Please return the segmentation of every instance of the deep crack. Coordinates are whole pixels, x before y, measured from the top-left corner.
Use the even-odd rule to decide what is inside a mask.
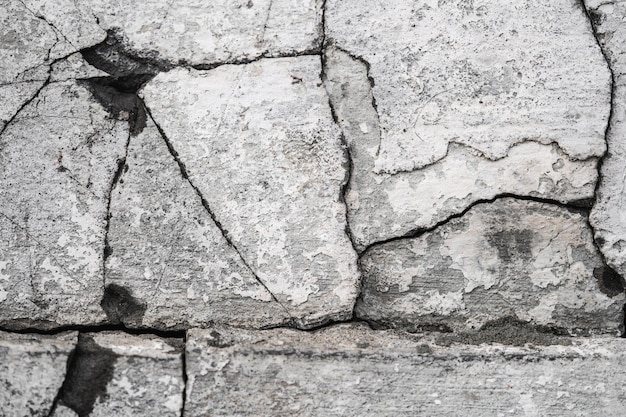
[[[609,145],[610,143],[609,138],[611,134],[613,118],[614,118],[616,98],[616,76],[611,64],[611,59],[600,38],[597,27],[602,23],[602,15],[596,12],[596,10],[587,8],[584,0],[579,0],[580,6],[588,21],[590,30],[605,61],[609,72],[611,81],[610,88],[610,103],[609,114],[605,130],[604,137],[606,148],[605,154],[599,158],[596,166],[598,177],[594,191],[594,198],[592,208],[598,200],[599,192],[603,180],[602,173],[602,167],[606,158],[610,153]],[[601,246],[597,240],[595,230],[588,217],[587,219],[588,225],[592,231],[594,245],[601,257],[606,269],[610,270],[612,275],[619,277],[621,282],[622,292],[626,286],[626,277],[621,276],[610,266],[601,249]],[[626,338],[626,303],[623,309],[623,322],[620,330],[623,338]]]

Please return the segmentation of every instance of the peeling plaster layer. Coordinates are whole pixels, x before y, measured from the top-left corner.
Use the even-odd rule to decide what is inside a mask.
[[[0,415],[15,417],[47,417],[51,409],[65,377],[68,359],[76,344],[77,334],[73,332],[62,333],[55,336],[50,336],[6,333],[0,331],[0,388]]]
[[[592,235],[584,215],[551,205],[502,197],[493,203],[476,205],[464,215],[416,238],[398,240],[372,247],[360,258],[363,275],[363,291],[356,308],[357,317],[391,326],[416,328],[434,326],[443,326],[455,330],[477,329],[490,321],[510,317],[534,324],[565,330],[574,333],[619,333],[623,324],[623,307],[625,298],[619,278],[607,270],[599,253],[593,244]]]
[[[256,279],[253,273],[229,244],[204,208],[200,199],[181,173],[164,140],[152,121],[148,119],[148,126],[137,136],[131,139],[126,165],[112,196],[108,242],[111,253],[106,262],[106,284],[119,286],[130,292],[136,303],[146,306],[142,315],[122,315],[121,319],[127,327],[143,327],[167,329],[201,326],[214,322],[243,326],[264,327],[286,323],[289,319],[288,314]]]
[[[74,324],[98,324],[105,318],[99,305],[102,294],[104,240],[109,188],[129,134],[128,123],[112,118],[100,104],[95,101],[88,90],[74,82],[49,83],[0,136],[0,266],[0,321],[9,327],[50,326]]]
[[[515,347],[496,344],[440,346],[427,337],[404,335],[386,331],[372,331],[362,326],[341,325],[319,331],[307,333],[281,329],[255,332],[222,329],[192,330],[188,333],[187,358],[188,387],[185,417],[241,415],[366,416],[462,415],[467,416],[528,415],[562,415],[566,409],[569,414],[620,416],[626,403],[626,381],[622,370],[626,363],[624,339],[589,339],[572,341],[572,346]]]
[[[359,2],[328,0],[326,15],[327,41],[368,62],[373,83],[372,91],[380,118],[381,140],[376,152],[375,173],[392,173],[421,169],[446,157],[450,143],[459,143],[492,160],[505,158],[514,144],[531,141],[547,144],[556,143],[571,158],[579,160],[602,156],[605,150],[604,135],[610,104],[610,74],[583,12],[578,4],[569,0],[542,1],[534,0],[514,5],[502,0],[458,1],[409,3],[399,0],[382,2],[375,0]]]
[[[327,97],[319,77],[321,66],[319,56],[304,56],[296,58],[264,59],[248,65],[225,65],[210,71],[174,70],[157,76],[142,91],[146,104],[171,142],[192,183],[196,185],[224,231],[266,288],[289,310],[297,325],[307,327],[329,320],[342,320],[350,317],[357,290],[358,276],[355,253],[346,234],[345,208],[340,197],[346,174],[346,160],[338,129],[333,123]]]
[[[416,230],[427,229],[462,211],[476,201],[489,199],[505,193],[550,199],[564,203],[593,198],[597,175],[597,158],[577,162],[562,152],[558,145],[529,141],[513,145],[505,158],[493,161],[485,158],[462,145],[450,144],[446,158],[420,170],[392,175],[375,173],[376,155],[381,135],[378,117],[373,102],[367,65],[339,49],[330,46],[325,53],[325,83],[335,115],[347,141],[352,159],[352,173],[346,196],[350,228],[356,247],[361,251],[375,242],[384,241]]]

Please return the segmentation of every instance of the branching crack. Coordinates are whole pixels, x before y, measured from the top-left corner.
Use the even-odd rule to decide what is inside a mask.
[[[23,0],[18,0],[26,10],[30,13],[36,18],[45,22],[48,26],[52,28],[54,32],[60,34],[70,45],[74,46],[72,42],[65,36],[61,30],[57,28],[54,24],[46,19],[46,17],[37,13],[28,7]]]
[[[9,119],[5,124],[0,130],[0,138],[5,131],[16,119],[21,112],[30,104],[36,99],[37,99],[45,87],[46,87],[50,84],[51,76],[51,65],[48,69],[48,74],[46,79],[43,83],[30,98],[25,101]]]
[[[157,122],[148,107],[146,105],[146,110],[148,115],[156,127],[164,141],[171,155],[178,165],[182,176],[196,193],[205,209],[229,246],[235,251],[243,264],[250,272],[258,283],[269,293],[271,297],[286,313],[293,322],[294,318],[284,304],[278,300],[274,294],[257,274],[245,258],[233,241],[228,232],[219,221],[210,206],[208,202],[204,197],[198,187],[194,184],[189,176],[184,164],[180,159],[178,154],[162,128]]]

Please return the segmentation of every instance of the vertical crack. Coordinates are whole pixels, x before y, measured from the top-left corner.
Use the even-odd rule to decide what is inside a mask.
[[[341,132],[340,137],[344,154],[344,160],[346,161],[344,165],[345,175],[339,194],[339,201],[345,206],[345,220],[346,224],[344,229],[345,233],[349,240],[354,251],[357,255],[357,270],[359,278],[358,287],[358,294],[352,307],[352,319],[356,318],[356,307],[358,298],[362,295],[362,277],[360,261],[355,240],[350,223],[350,213],[347,198],[348,193],[350,192],[354,167],[354,162],[352,157],[351,148],[340,124],[334,104],[327,86],[328,81],[327,72],[328,64],[326,54],[327,43],[326,34],[326,14],[327,0],[324,0],[322,6],[322,29],[321,54],[321,72],[320,76],[328,99],[328,103],[331,113],[332,119]]]
[[[208,202],[204,197],[198,187],[194,184],[189,176],[184,164],[180,159],[178,154],[164,131],[155,119],[147,105],[145,108],[148,115],[156,127],[165,143],[171,155],[178,165],[182,176],[189,184],[199,198],[203,206],[229,246],[236,252],[239,258],[244,265],[250,272],[258,283],[269,293],[273,301],[280,305],[292,322],[295,320],[284,304],[280,302],[277,298],[248,262],[233,241],[228,232],[219,221],[210,206]]]
[[[180,417],[185,417],[185,410],[187,398],[188,381],[186,357],[187,352],[186,348],[187,344],[187,334],[186,331],[183,340],[182,355],[181,353],[182,367],[183,388],[182,397],[182,401]]]
[[[610,103],[609,114],[605,130],[604,137],[606,148],[605,153],[599,158],[596,166],[598,177],[594,190],[593,208],[597,202],[603,180],[602,173],[602,167],[606,158],[611,152],[609,138],[611,134],[615,109],[616,95],[616,76],[611,64],[611,58],[600,39],[597,25],[599,20],[594,10],[588,9],[584,0],[579,0],[580,6],[584,15],[586,16],[591,32],[602,55],[606,63],[610,76],[611,81],[610,86]],[[626,287],[626,279],[618,274],[615,270],[610,267],[598,241],[597,242],[595,230],[588,216],[587,222],[592,232],[593,238],[593,242],[605,266],[605,268],[621,280],[622,288]],[[626,338],[626,305],[625,303],[622,315],[621,337]]]
[[[132,135],[131,130],[133,129],[129,129],[128,137],[126,142],[123,156],[117,160],[117,168],[112,180],[106,196],[107,201],[105,222],[104,243],[102,263],[103,277],[103,289],[106,289],[106,262],[112,251],[108,239],[111,215],[111,204],[113,192],[120,180],[127,166],[126,161]]]

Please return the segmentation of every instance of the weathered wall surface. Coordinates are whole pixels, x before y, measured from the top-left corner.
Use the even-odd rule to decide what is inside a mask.
[[[626,147],[626,1],[583,0],[363,1],[349,0],[150,0],[137,5],[119,1],[0,0],[0,293],[0,416],[416,415],[622,415],[626,402],[624,325],[626,260]]]

